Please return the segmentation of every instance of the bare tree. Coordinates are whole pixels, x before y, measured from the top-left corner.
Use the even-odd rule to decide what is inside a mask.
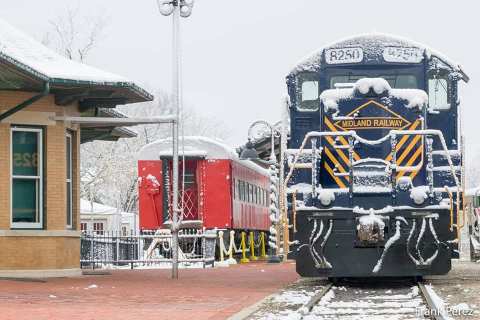
[[[171,137],[171,127],[164,125],[146,125],[133,128],[138,134],[136,138],[122,139],[116,142],[95,141],[81,145],[81,166],[80,170],[81,182],[81,197],[117,207],[126,212],[133,212],[137,211],[138,196],[136,155],[142,147],[158,139]],[[55,50],[69,59],[84,62],[92,51],[97,48],[103,36],[108,21],[102,12],[94,16],[84,14],[78,7],[74,9],[68,7],[64,13],[49,21],[51,29],[43,38],[43,43]],[[226,126],[220,121],[197,114],[192,107],[186,106],[183,113],[183,135],[203,135],[213,137],[222,138],[226,136]],[[148,117],[171,114],[173,109],[173,102],[171,96],[163,92],[158,92],[155,101],[119,107],[118,110],[132,117]]]
[[[143,125],[132,128],[138,133],[136,138],[122,139],[116,142],[104,142],[98,141],[85,144],[82,148],[81,158],[82,196],[88,198],[93,186],[95,190],[94,200],[99,202],[115,206],[126,212],[137,212],[138,198],[138,188],[137,155],[142,147],[159,139],[171,137],[171,127],[167,125]],[[187,106],[184,111],[184,117],[183,122],[185,135],[202,135],[221,139],[227,137],[228,131],[223,122],[198,115],[193,108]],[[163,92],[157,92],[155,101],[119,107],[118,110],[131,117],[149,117],[170,114],[173,101],[169,95]]]
[[[104,31],[107,25],[107,19],[103,11],[95,15],[89,15],[83,14],[79,8],[74,8],[68,7],[65,12],[57,16],[56,18],[49,21],[51,30],[44,35],[42,43],[52,48],[69,59],[85,62],[88,55],[99,43],[103,36]]]

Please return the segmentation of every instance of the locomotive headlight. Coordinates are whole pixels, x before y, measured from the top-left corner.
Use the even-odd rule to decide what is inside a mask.
[[[420,186],[412,189],[410,193],[410,197],[414,202],[417,205],[422,205],[428,197],[427,191],[428,189],[428,187],[424,186]]]
[[[335,199],[335,195],[333,191],[326,189],[322,189],[319,193],[318,198],[323,206],[329,206]]]
[[[412,181],[410,177],[404,176],[400,178],[399,178],[397,182],[397,186],[401,191],[405,191],[409,190],[412,186]]]

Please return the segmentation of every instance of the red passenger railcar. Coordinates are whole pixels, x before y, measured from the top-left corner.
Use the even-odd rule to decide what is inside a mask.
[[[234,150],[215,140],[203,137],[185,137],[184,142],[180,149],[180,155],[185,157],[185,167],[180,160],[180,203],[183,203],[183,220],[186,226],[210,229],[268,230],[270,225],[269,214],[269,178],[268,171],[250,161],[240,160]],[[167,227],[171,218],[172,170],[172,152],[171,139],[165,139],[147,145],[140,151],[138,163],[140,226],[142,230],[149,230]],[[184,166],[185,174],[181,173]]]

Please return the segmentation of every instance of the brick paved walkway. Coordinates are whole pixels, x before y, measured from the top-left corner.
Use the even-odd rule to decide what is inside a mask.
[[[224,319],[246,307],[253,304],[297,279],[294,263],[288,262],[283,264],[275,264],[257,263],[233,266],[228,268],[180,270],[180,279],[176,281],[170,280],[170,270],[125,270],[113,271],[111,275],[91,276],[84,276],[80,278],[67,278],[49,279],[43,282],[0,280],[0,320],[13,319],[17,320],[28,319],[40,320],[63,319],[73,320],[102,319],[159,319],[178,320]]]

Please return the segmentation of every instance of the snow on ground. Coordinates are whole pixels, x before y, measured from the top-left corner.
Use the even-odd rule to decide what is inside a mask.
[[[156,269],[170,269],[173,265],[169,262],[153,262],[149,263],[134,263],[134,270],[140,270],[145,269],[143,270]],[[204,264],[201,262],[183,262],[179,264],[179,269],[196,269],[204,268]],[[102,264],[101,267],[102,269],[113,270],[122,270],[131,269],[131,264],[118,265],[110,264]],[[211,266],[209,265],[205,265],[206,268]]]
[[[333,286],[307,315],[305,306],[309,299],[321,288],[317,286],[305,286],[297,288],[290,288],[274,296],[262,305],[259,310],[248,319],[263,320],[272,320],[301,319],[309,320],[334,319],[376,320],[385,319],[424,319],[425,305],[417,286],[377,285],[371,288],[366,288],[362,285],[349,287],[339,286]],[[465,304],[460,304],[455,307],[459,310],[468,310],[469,306]]]

